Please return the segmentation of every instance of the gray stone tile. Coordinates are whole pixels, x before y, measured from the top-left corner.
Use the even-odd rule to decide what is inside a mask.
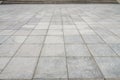
[[[120,62],[120,58],[118,57],[95,57],[95,59],[101,70],[104,75],[106,80],[119,80],[120,76],[120,68],[119,70]]]
[[[93,35],[83,35],[83,37],[86,43],[104,43],[104,42],[99,36]]]
[[[82,35],[92,35],[90,36],[95,35],[97,34],[92,30],[90,29],[85,29],[81,30],[82,29],[79,30]]]
[[[90,54],[88,50],[85,45],[80,45],[76,44],[78,45],[66,45],[66,52],[67,56],[90,56]]]
[[[17,31],[15,30],[4,30],[0,32],[0,35],[11,35],[15,33]]]
[[[44,39],[44,36],[29,36],[25,41],[24,43],[26,44],[30,44],[37,43],[35,44],[42,43],[43,43]]]
[[[110,44],[117,43],[115,44],[120,43],[120,38],[116,36],[101,36],[106,43]]]
[[[70,35],[79,35],[79,32],[76,30],[64,30],[64,34],[65,36]]]
[[[119,55],[120,55],[120,44],[110,44],[111,48]]]
[[[49,29],[62,29],[62,25],[50,25]]]
[[[48,35],[58,35],[62,36],[63,34],[62,30],[48,30],[47,36]]]
[[[14,35],[19,36],[23,35],[21,36],[26,36],[30,34],[31,30],[17,30],[15,34]]]
[[[3,43],[8,44],[18,44],[23,43],[26,38],[28,37],[25,36],[11,36],[11,37]]]
[[[18,49],[20,45],[18,44],[10,45],[4,44],[6,45],[0,45],[0,56],[13,56],[16,52]]]
[[[39,62],[38,65],[34,78],[40,78],[42,80],[42,79],[45,80],[50,80],[48,79],[53,80],[51,79],[55,80],[53,79],[60,80],[66,80],[67,76],[67,71],[66,67],[65,58],[63,57],[41,57]]]
[[[75,25],[63,25],[63,29],[76,29]]]
[[[45,43],[49,44],[50,43],[54,43],[52,44],[58,43],[63,44],[63,36],[47,36],[45,42]]]
[[[114,34],[108,30],[100,29],[96,29],[98,30],[94,30],[101,36],[113,36]]]
[[[33,30],[30,35],[35,35],[33,36],[37,35],[39,36],[42,35],[46,35],[47,31],[48,30]]]
[[[100,80],[104,80],[104,79],[101,72],[100,71],[97,66],[94,60],[90,57],[69,57],[67,58],[68,64],[67,62],[68,66],[69,78],[71,80],[83,80],[81,79],[86,80],[97,80],[95,79]]]
[[[34,57],[35,56],[39,56],[41,49],[42,45],[39,45],[35,44],[37,45],[33,45],[27,44],[29,45],[25,44],[23,45],[22,45],[20,49],[17,51],[16,56],[29,56]]]
[[[77,28],[80,30],[86,30],[91,28],[87,25],[85,24],[76,24]]]
[[[65,56],[65,54],[64,45],[60,45],[54,44],[56,45],[44,45],[43,49],[42,50],[41,56],[59,56],[57,57],[61,56]]]
[[[75,36],[64,36],[65,42],[66,43],[78,43],[76,44],[80,43],[84,43],[81,37],[79,36],[73,35]]]
[[[0,36],[0,45],[2,43],[10,37],[8,36]]]
[[[1,57],[0,60],[0,73],[2,71],[7,64],[10,59],[10,58]]]
[[[0,75],[0,79],[20,79],[18,80],[22,79],[20,80],[25,79],[32,79],[32,76],[34,72],[34,70],[36,63],[37,58],[13,58],[6,68],[5,69]]]
[[[48,29],[49,25],[48,23],[41,23],[43,24],[39,24],[34,28],[37,29]]]
[[[118,36],[120,36],[120,29],[110,29],[110,31],[111,31]]]
[[[22,30],[31,30],[35,28],[35,25],[25,25],[20,28]]]
[[[108,46],[104,44],[97,44],[95,45],[88,45],[89,49],[91,52],[93,56],[117,56],[115,52]]]

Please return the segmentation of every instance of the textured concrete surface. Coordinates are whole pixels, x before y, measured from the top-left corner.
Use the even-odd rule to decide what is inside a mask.
[[[118,4],[69,4],[53,5],[55,4],[50,5],[46,4],[42,5],[35,5],[31,4],[27,5],[22,5],[24,4],[19,5],[13,4],[15,5],[0,5],[0,80],[120,80],[120,68],[119,70],[120,62],[120,5]]]
[[[14,3],[24,3],[22,4],[29,3],[38,3],[36,4],[41,3],[50,3],[54,4],[58,3],[56,4],[63,3],[61,4],[70,3],[117,3],[120,1],[118,0],[3,0],[3,3],[9,3],[7,4]]]

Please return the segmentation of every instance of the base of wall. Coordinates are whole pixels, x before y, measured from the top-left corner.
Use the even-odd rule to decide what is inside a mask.
[[[6,0],[2,2],[5,4],[72,4],[73,3],[78,4],[82,3],[80,4],[84,3],[88,4],[86,3],[115,3],[113,4],[119,3],[115,0],[101,0],[103,1],[95,0],[91,1],[93,0],[84,1],[86,0],[79,0],[71,1],[73,0],[69,1],[71,0],[67,1],[69,0],[65,1],[66,0],[62,1],[63,0],[59,1],[55,0],[57,1],[53,0],[55,1],[50,0],[52,1],[48,0],[49,1],[40,0],[35,0],[37,1],[33,0],[29,1],[30,0]]]

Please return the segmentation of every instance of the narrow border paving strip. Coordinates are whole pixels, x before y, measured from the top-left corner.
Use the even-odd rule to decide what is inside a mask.
[[[0,5],[0,80],[120,80],[120,68],[119,70],[120,62],[120,17],[120,4],[38,4],[14,4],[12,5]]]

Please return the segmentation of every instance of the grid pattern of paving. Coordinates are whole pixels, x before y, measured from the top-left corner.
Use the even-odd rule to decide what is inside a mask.
[[[46,4],[42,5],[31,5],[33,4],[24,5],[0,5],[0,80],[105,80],[120,80],[120,23],[120,4],[93,4],[95,5],[87,4],[80,4],[73,5],[75,4],[67,5],[68,4],[60,5],[50,5]]]

